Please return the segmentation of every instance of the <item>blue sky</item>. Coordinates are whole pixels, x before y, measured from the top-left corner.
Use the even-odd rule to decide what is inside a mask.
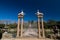
[[[39,8],[40,12],[42,12],[44,15],[44,20],[46,21],[50,19],[56,20],[60,20],[60,0],[0,0],[0,20],[8,20],[17,21],[18,19],[18,13],[22,11],[20,10],[23,10],[25,14],[24,19],[25,21],[32,20],[37,20],[37,16],[35,14]]]

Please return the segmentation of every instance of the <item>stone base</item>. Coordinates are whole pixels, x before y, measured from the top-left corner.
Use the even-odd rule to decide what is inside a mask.
[[[52,40],[54,39],[43,38],[37,39],[39,38],[9,38],[11,39],[5,38],[7,39],[0,39],[3,40]]]

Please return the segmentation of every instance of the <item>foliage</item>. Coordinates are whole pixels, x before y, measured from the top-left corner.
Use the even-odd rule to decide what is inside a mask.
[[[57,25],[60,30],[60,21],[57,21]]]
[[[44,22],[44,28],[47,29],[48,29],[48,27],[47,22]]]
[[[4,28],[5,24],[0,24],[0,28]]]
[[[52,25],[56,25],[56,21],[54,20],[48,20],[48,22],[47,23],[52,26]]]
[[[47,26],[46,24],[47,28],[51,29],[53,25],[57,25],[56,21],[55,20],[51,20],[51,19],[47,21]]]
[[[17,28],[17,24],[9,24],[9,28]]]

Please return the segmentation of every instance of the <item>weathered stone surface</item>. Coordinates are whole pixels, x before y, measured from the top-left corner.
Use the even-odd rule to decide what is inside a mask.
[[[54,40],[52,39],[44,38],[46,39],[42,38],[38,39],[39,38],[13,38],[9,39],[8,38],[4,39],[0,39],[3,40]]]
[[[11,38],[12,36],[13,35],[6,32],[4,32],[2,36],[2,38]]]

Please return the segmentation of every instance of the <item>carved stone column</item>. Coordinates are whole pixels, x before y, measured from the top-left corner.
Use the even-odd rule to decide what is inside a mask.
[[[23,35],[23,18],[22,18],[21,29],[21,38]]]
[[[20,22],[20,18],[18,18],[18,22],[17,31],[17,37],[19,37],[19,33],[20,29],[19,31]]]
[[[40,27],[40,18],[38,16],[38,34],[39,38],[41,38]]]
[[[41,18],[42,20],[42,33],[44,39],[45,37],[44,26],[43,21],[43,17]]]

